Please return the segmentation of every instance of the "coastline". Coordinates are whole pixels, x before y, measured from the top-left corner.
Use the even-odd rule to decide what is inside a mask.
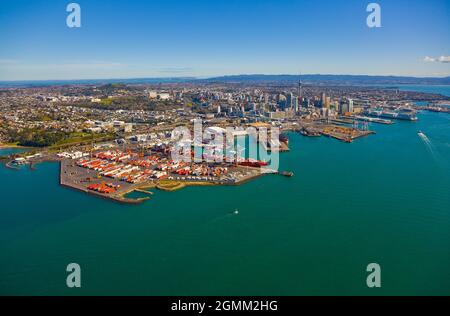
[[[0,149],[31,149],[34,147],[22,146],[15,144],[0,144]]]

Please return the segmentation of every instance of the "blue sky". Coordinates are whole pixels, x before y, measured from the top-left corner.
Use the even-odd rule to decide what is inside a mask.
[[[0,80],[82,79],[191,76],[204,77],[219,75],[251,73],[284,74],[311,73],[434,76],[450,76],[450,64],[444,56],[450,56],[450,1],[446,0],[247,0],[127,0],[80,0],[76,1],[52,0],[2,0],[0,6]],[[71,2],[80,3],[82,27],[70,29],[66,25],[66,6]],[[382,10],[382,28],[368,28],[366,6],[371,2],[380,3]]]

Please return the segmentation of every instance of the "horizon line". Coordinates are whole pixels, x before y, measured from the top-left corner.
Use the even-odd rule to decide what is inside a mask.
[[[110,81],[131,80],[161,79],[183,79],[206,80],[210,79],[231,77],[246,76],[286,76],[295,77],[318,76],[332,76],[339,77],[337,76],[368,77],[402,78],[423,79],[445,79],[450,78],[450,74],[442,76],[433,76],[395,75],[391,74],[387,75],[363,74],[337,74],[325,73],[295,74],[277,73],[279,74],[251,73],[245,73],[241,74],[229,74],[225,75],[203,76],[155,76],[143,77],[99,78],[82,78],[60,79],[31,79],[9,80],[0,80],[0,83],[10,83],[33,82],[63,81],[97,81],[106,80]]]

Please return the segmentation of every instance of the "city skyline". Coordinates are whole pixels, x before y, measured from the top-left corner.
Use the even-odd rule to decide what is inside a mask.
[[[371,1],[270,1],[197,1],[193,3],[173,0],[144,2],[96,1],[77,1],[81,7],[82,28],[69,28],[66,24],[68,2],[58,1],[39,2],[35,1],[5,1],[0,12],[0,38],[3,44],[0,53],[0,81],[30,80],[58,80],[187,77],[205,78],[226,75],[249,74],[296,74],[301,73],[360,75],[391,75],[421,77],[450,77],[450,4],[445,0],[424,1],[375,1],[381,5],[382,28],[369,28],[366,24],[367,15],[366,8]]]

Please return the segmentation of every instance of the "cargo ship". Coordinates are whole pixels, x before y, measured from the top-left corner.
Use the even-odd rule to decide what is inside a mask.
[[[250,167],[259,168],[263,167],[268,166],[268,163],[266,162],[256,160],[252,159],[249,159],[239,162],[240,167],[241,166]]]

